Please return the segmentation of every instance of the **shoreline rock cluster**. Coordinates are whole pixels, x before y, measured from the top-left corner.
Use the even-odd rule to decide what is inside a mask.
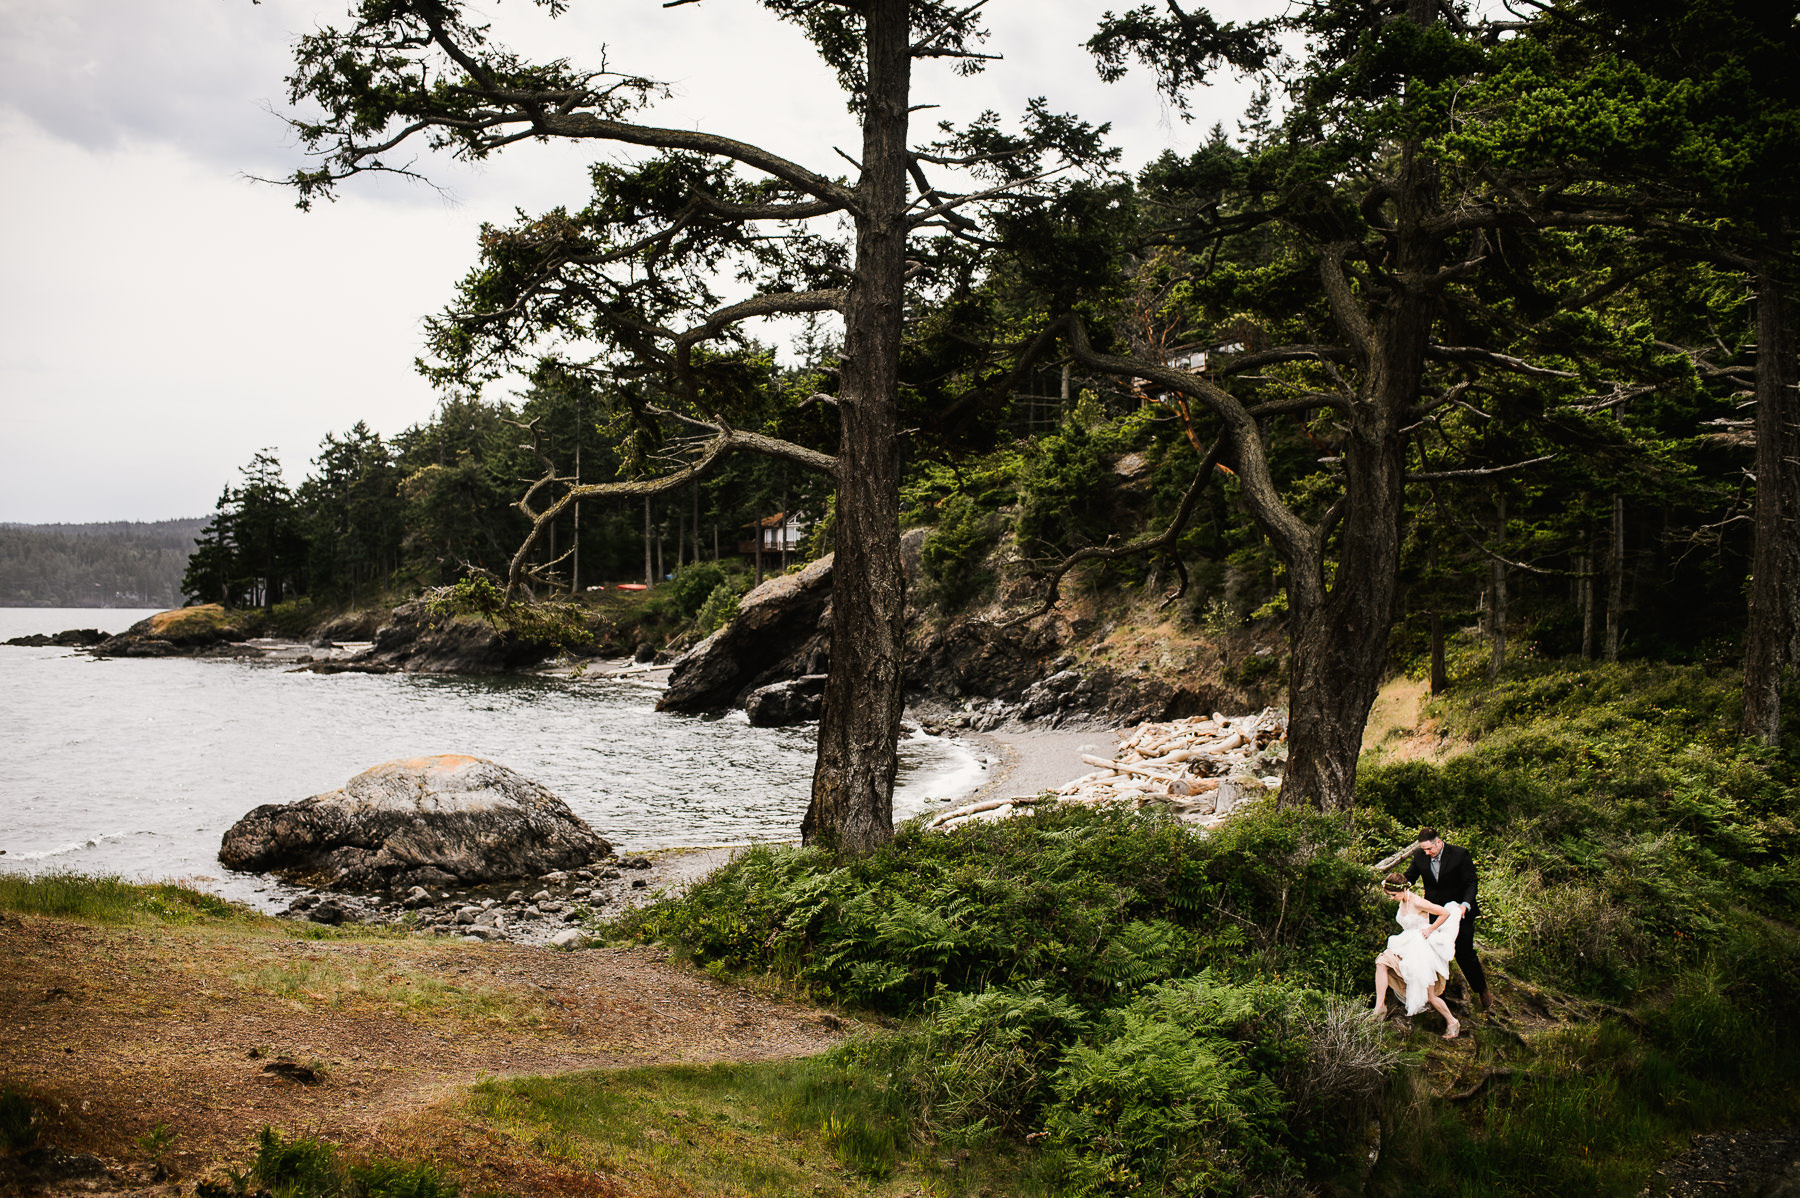
[[[1042,803],[1129,804],[1135,809],[1157,808],[1202,827],[1215,827],[1246,801],[1279,787],[1286,756],[1287,717],[1280,709],[1268,708],[1257,714],[1233,718],[1216,712],[1206,717],[1144,723],[1120,736],[1120,744],[1110,758],[1084,756],[1083,761],[1100,768],[1053,791],[968,803],[939,813],[928,826],[945,830],[973,820],[998,820]]]
[[[410,930],[418,936],[456,937],[469,942],[505,942],[570,946],[586,940],[585,922],[646,899],[657,889],[655,864],[646,856],[639,855],[571,869],[552,871],[530,880],[515,878],[477,886],[435,890],[419,886],[366,895],[322,891],[297,897],[276,917],[335,926],[349,924]]]
[[[70,629],[54,634],[35,633],[7,639],[4,643],[9,646],[32,647],[86,647],[97,644],[107,639],[107,635],[99,630],[91,629]]]

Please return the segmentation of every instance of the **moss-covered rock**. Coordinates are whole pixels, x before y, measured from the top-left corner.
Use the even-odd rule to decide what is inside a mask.
[[[218,604],[205,604],[160,612],[136,623],[127,630],[100,643],[93,651],[104,656],[156,656],[217,650],[263,633],[266,616],[259,610],[229,610]]]

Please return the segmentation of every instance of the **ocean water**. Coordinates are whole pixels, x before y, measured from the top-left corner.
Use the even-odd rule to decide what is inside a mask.
[[[642,678],[309,674],[282,665],[241,660],[97,659],[71,649],[0,647],[0,870],[69,869],[139,878],[185,878],[218,893],[271,908],[287,892],[264,877],[226,872],[215,859],[221,836],[240,816],[262,803],[287,803],[336,788],[367,767],[398,758],[455,751],[490,758],[546,786],[622,851],[794,839],[808,802],[815,728],[753,729],[738,711],[717,719],[654,712],[657,685]],[[987,764],[976,746],[916,734],[902,743],[896,819],[943,806],[980,786]],[[151,612],[117,609],[0,609],[0,639],[88,626],[115,633]]]

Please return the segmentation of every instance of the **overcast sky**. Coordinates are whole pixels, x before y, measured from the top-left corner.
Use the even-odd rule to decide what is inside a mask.
[[[384,436],[431,417],[437,396],[413,368],[424,316],[442,307],[472,260],[478,225],[585,199],[585,163],[615,152],[599,145],[517,145],[483,166],[422,162],[439,189],[393,180],[353,179],[335,202],[301,214],[286,190],[250,180],[288,174],[303,160],[280,116],[293,40],[322,23],[346,23],[342,0],[0,0],[0,480],[0,523],[147,520],[204,515],[257,449],[275,447],[293,484],[303,477],[322,437],[363,420]],[[677,93],[644,120],[712,130],[758,142],[831,175],[846,169],[830,149],[859,142],[834,82],[797,35],[750,0],[715,0],[664,10],[660,0],[574,0],[570,14],[554,22],[526,0],[477,0],[503,44],[588,65],[605,49],[610,65],[670,82]],[[1104,1],[990,0],[991,50],[1006,56],[975,79],[957,79],[943,64],[923,64],[913,98],[965,117],[990,107],[1011,118],[1036,94],[1095,123],[1111,120],[1133,166],[1168,148],[1189,151],[1216,119],[1233,129],[1247,89],[1228,81],[1212,90],[1185,124],[1160,104],[1141,71],[1114,87],[1100,83],[1082,46]],[[1236,0],[1213,8],[1223,18],[1268,8],[1268,0]]]

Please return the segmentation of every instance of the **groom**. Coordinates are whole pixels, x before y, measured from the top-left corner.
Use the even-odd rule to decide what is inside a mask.
[[[1440,905],[1453,901],[1466,904],[1468,908],[1460,922],[1455,945],[1455,958],[1471,991],[1478,995],[1482,1010],[1491,1010],[1493,1000],[1473,942],[1475,924],[1479,913],[1476,870],[1470,855],[1465,849],[1445,842],[1435,828],[1425,827],[1418,833],[1418,844],[1405,875],[1409,882],[1424,878],[1424,896],[1429,901]]]

